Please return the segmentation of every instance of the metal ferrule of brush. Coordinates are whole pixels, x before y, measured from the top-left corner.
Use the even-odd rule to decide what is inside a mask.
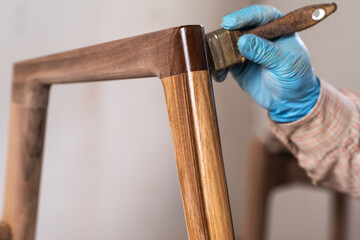
[[[328,4],[317,4],[298,9],[289,13],[282,17],[267,24],[248,30],[233,30],[229,31],[225,29],[220,29],[206,34],[207,45],[208,49],[207,53],[210,65],[210,70],[212,74],[217,71],[236,64],[238,63],[242,63],[246,60],[240,53],[238,49],[237,44],[239,37],[245,34],[253,34],[269,40],[304,30],[320,22],[336,11],[337,7],[335,3],[330,3]]]
[[[209,49],[208,53],[209,57],[213,59],[214,68],[213,71],[215,72],[219,70],[238,63],[242,63],[246,60],[240,53],[237,46],[237,40],[236,36],[229,31],[225,29],[220,29],[206,34],[207,41]]]

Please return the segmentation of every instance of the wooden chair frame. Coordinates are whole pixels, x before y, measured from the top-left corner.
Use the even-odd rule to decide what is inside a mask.
[[[233,240],[234,236],[225,175],[211,81],[204,42],[204,32],[202,26],[192,25],[173,28],[138,36],[21,62],[15,64],[13,70],[12,90],[8,147],[8,157],[6,175],[5,197],[2,221],[0,225],[0,240],[35,240],[35,232],[46,119],[50,87],[54,84],[150,77],[159,77],[163,84],[174,146],[188,233],[190,240],[205,239]]]
[[[245,240],[261,240],[266,239],[266,235],[269,207],[269,199],[272,192],[280,187],[296,182],[298,182],[310,185],[311,181],[307,175],[304,169],[300,167],[295,157],[273,136],[264,141],[258,138],[254,138],[249,144],[248,158],[247,163],[247,186],[243,218],[244,226],[243,236]],[[345,194],[334,191],[332,193],[333,197],[330,218],[331,226],[329,232],[330,239],[335,240],[345,240],[347,236],[346,228],[347,210],[347,203]]]

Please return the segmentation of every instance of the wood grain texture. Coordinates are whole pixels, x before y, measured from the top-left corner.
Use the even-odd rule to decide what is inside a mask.
[[[338,6],[335,3],[325,4],[317,4],[304,7],[293,11],[271,22],[253,29],[244,31],[238,30],[230,31],[235,35],[238,40],[242,35],[249,34],[253,34],[263,38],[271,40],[280,37],[307,29],[324,20],[331,14],[335,12]],[[320,9],[324,10],[325,14],[323,18],[318,20],[313,19],[312,14],[316,9]]]
[[[40,90],[45,86],[53,84],[112,80],[147,77],[165,77],[189,71],[206,70],[207,66],[206,55],[202,54],[204,51],[204,45],[203,38],[204,34],[202,26],[196,25],[187,25],[173,28],[101,44],[20,62],[14,64],[13,70],[12,93],[12,101],[16,102],[22,105],[28,105],[35,106],[36,103],[30,101],[39,100],[37,96],[36,88]],[[34,92],[35,96],[30,95]]]
[[[243,29],[227,30],[223,28],[211,32],[206,35],[209,49],[208,54],[210,69],[212,73],[231,66],[237,64],[245,62],[245,57],[239,52],[237,43],[241,36],[247,34],[252,34],[270,40],[298,32],[306,29],[318,23],[323,20],[335,11],[337,7],[335,3],[328,4],[317,4],[298,9],[264,25],[252,27],[247,29]],[[314,20],[312,16],[314,11],[319,10],[319,8],[323,10],[325,14],[322,19]]]
[[[169,117],[172,130],[184,205],[190,239],[212,239],[233,240],[233,234],[230,210],[215,111],[204,43],[204,32],[202,26],[190,25],[177,27],[143,35],[102,44],[17,63],[13,67],[12,97],[10,113],[9,141],[3,219],[8,225],[12,233],[12,240],[35,240],[35,234],[46,119],[51,84],[112,80],[156,76],[162,78],[169,111]],[[2,226],[0,234],[6,235],[7,228]]]
[[[223,240],[233,240],[234,236],[224,168],[223,164],[220,141],[211,84],[208,71],[197,71],[169,77],[162,79],[165,94],[174,146],[184,206],[188,229],[189,239],[194,240],[200,239]]]
[[[13,240],[33,240],[35,233],[37,212],[40,183],[44,139],[46,118],[47,104],[49,93],[49,88],[44,88],[40,91],[35,87],[35,93],[28,93],[35,98],[32,102],[36,103],[36,106],[23,106],[12,101],[10,108],[10,123],[8,144],[8,159],[6,171],[5,202],[4,200],[3,220],[7,222],[11,227]]]
[[[33,82],[50,84],[59,83],[68,83],[124,79],[146,77],[163,77],[180,74],[188,71],[207,70],[206,56],[200,55],[195,55],[204,48],[203,37],[203,28],[199,25],[188,25],[171,28],[128,38],[105,43],[47,56],[25,61],[19,62],[14,65],[14,83]],[[186,62],[186,58],[197,59],[197,61]],[[191,48],[184,51],[184,47]]]

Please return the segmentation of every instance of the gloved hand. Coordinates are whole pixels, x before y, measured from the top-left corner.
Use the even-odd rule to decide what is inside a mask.
[[[240,37],[238,44],[239,51],[247,60],[244,64],[239,64],[229,68],[230,71],[242,89],[248,93],[257,103],[268,110],[270,118],[276,122],[290,122],[295,121],[305,116],[315,105],[319,96],[320,90],[320,83],[313,71],[307,49],[297,34],[290,35],[271,41],[266,40],[253,35],[248,34]],[[256,27],[272,21],[283,15],[275,8],[268,6],[258,5],[254,5],[232,13],[224,17],[222,23],[222,27],[230,30],[248,27]],[[218,81],[224,80],[228,70],[226,69],[217,73],[215,77]]]

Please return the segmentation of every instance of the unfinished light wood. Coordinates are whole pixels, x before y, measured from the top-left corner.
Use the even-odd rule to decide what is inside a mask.
[[[247,181],[246,196],[244,210],[245,212],[243,221],[244,223],[244,230],[243,234],[244,240],[262,240],[266,239],[266,223],[268,219],[269,207],[269,199],[272,192],[280,187],[290,183],[299,182],[311,184],[311,180],[307,176],[305,170],[299,166],[296,159],[277,139],[271,137],[265,141],[258,139],[253,139],[249,146],[247,165]],[[346,235],[346,203],[345,195],[334,191],[333,194],[334,200],[332,206],[331,222],[332,226],[330,229],[330,239],[337,240],[344,240]]]
[[[173,142],[176,156],[184,207],[187,218],[187,223],[190,239],[206,239],[229,240],[234,238],[228,195],[220,142],[211,84],[208,71],[197,71],[173,76],[162,79],[165,92],[170,124],[173,137]]]
[[[169,111],[169,117],[174,143],[189,236],[190,240],[205,239],[233,240],[233,234],[230,210],[223,165],[211,85],[206,57],[203,28],[197,25],[177,27],[126,39],[111,42],[17,63],[14,66],[13,73],[8,152],[3,220],[10,228],[13,240],[35,240],[35,234],[45,129],[50,86],[54,84],[111,80],[154,76],[162,78]],[[8,228],[0,227],[0,240],[6,240]],[[178,108],[172,108],[175,103]]]

